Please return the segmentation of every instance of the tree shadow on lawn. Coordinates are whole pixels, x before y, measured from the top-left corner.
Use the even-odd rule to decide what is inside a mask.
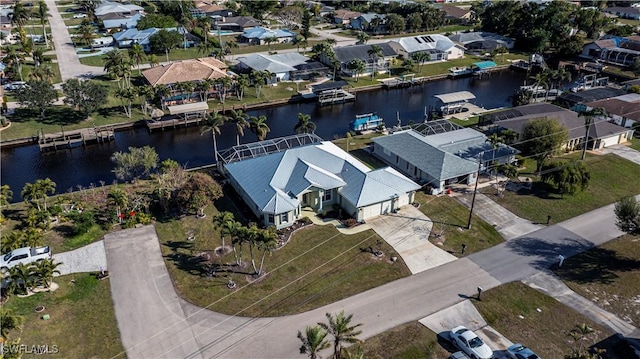
[[[541,199],[550,200],[559,200],[563,199],[562,195],[558,191],[556,187],[552,185],[538,181],[532,183],[531,189],[525,189],[523,188],[517,191],[517,195],[522,196],[534,196]]]
[[[124,118],[126,118],[126,115],[125,115],[121,106],[113,106],[111,107],[106,107],[100,108],[96,111],[98,115],[99,115],[106,118],[107,117],[113,116],[119,114]],[[132,110],[135,105],[136,104],[132,104]]]
[[[195,255],[177,252],[181,249],[193,252],[194,248],[194,244],[190,242],[170,241],[163,245],[171,248],[172,253],[164,256],[175,263],[177,268],[193,275],[204,277],[212,277],[219,273],[231,273],[247,275],[252,273],[238,271],[236,266],[222,265],[214,263],[205,255]],[[206,251],[202,251],[201,253],[206,253]]]
[[[63,125],[61,126],[77,124],[83,122],[86,118],[84,115],[69,107],[65,106],[52,106],[45,111],[45,118],[40,120],[40,115],[38,111],[22,108],[17,109],[11,118],[12,121],[18,123],[22,123],[30,121],[36,121],[36,122],[48,125]]]
[[[563,279],[582,284],[591,283],[612,284],[618,277],[617,272],[626,272],[640,270],[640,261],[627,257],[621,256],[615,251],[597,247],[578,255],[565,262],[561,268],[554,268],[554,273]]]

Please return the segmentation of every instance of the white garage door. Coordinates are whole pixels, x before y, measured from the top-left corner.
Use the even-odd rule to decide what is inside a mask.
[[[374,204],[363,208],[363,219],[365,220],[369,218],[374,217],[380,214],[381,212],[381,205],[379,202],[378,204]]]
[[[604,146],[605,148],[613,145],[618,144],[619,139],[619,135],[616,135],[602,140],[603,144],[603,148]]]

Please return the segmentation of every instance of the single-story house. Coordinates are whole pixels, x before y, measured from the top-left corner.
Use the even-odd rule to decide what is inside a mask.
[[[459,128],[451,131],[427,135],[428,131],[422,131],[418,127],[401,130],[388,135],[373,138],[374,145],[373,154],[382,160],[416,181],[430,186],[432,194],[438,194],[443,192],[448,184],[457,183],[473,184],[477,179],[478,169],[482,170],[486,169],[490,162],[509,163],[513,162],[518,151],[509,146],[502,144],[496,149],[487,141],[487,137],[483,134],[470,128]]]
[[[172,31],[176,31],[181,34],[186,35],[187,47],[193,46],[199,39],[193,35],[189,34],[184,27],[179,27],[177,28],[168,28],[162,29],[154,28],[150,28],[143,30],[138,30],[133,28],[118,32],[112,35],[114,41],[119,48],[129,48],[134,44],[138,44],[142,46],[145,52],[151,51],[149,38],[161,30]]]
[[[605,110],[609,118],[616,124],[626,128],[632,128],[636,123],[640,123],[640,94],[633,93],[623,95],[612,98],[606,99],[585,103],[588,110],[596,108],[601,108]]]
[[[591,59],[598,60],[608,63],[623,66],[628,66],[632,65],[635,59],[640,56],[640,37],[636,36],[624,37],[619,37],[607,35],[601,39],[585,44],[580,56]]]
[[[11,19],[9,16],[5,15],[0,15],[0,26],[4,29],[11,29],[12,26]]]
[[[449,36],[450,40],[463,46],[469,51],[479,51],[489,52],[501,47],[509,49],[513,49],[515,43],[514,39],[497,34],[488,32],[477,31],[475,32],[464,32]]]
[[[365,14],[362,14],[359,16],[350,20],[349,24],[352,29],[371,32],[375,33],[379,33],[384,32],[386,15],[384,14],[369,13]]]
[[[240,37],[240,42],[247,43],[254,45],[261,45],[266,43],[265,39],[272,38],[277,39],[276,43],[286,43],[293,42],[296,35],[291,31],[287,29],[279,29],[273,30],[263,27],[259,26],[257,27],[251,28],[244,30],[242,35]]]
[[[123,15],[132,16],[138,13],[144,13],[144,8],[140,6],[131,4],[123,4],[118,2],[104,1],[94,10],[95,16],[101,19],[108,14],[119,14]]]
[[[115,43],[113,37],[105,36],[107,37],[100,37],[92,39],[91,46],[93,48],[99,48],[111,46]]]
[[[144,16],[140,12],[130,16],[117,13],[111,13],[103,16],[102,20],[103,26],[106,29],[120,28],[121,29],[135,29],[139,20]]]
[[[283,228],[293,225],[300,215],[302,209],[307,207],[319,212],[330,211],[335,203],[360,223],[373,217],[397,211],[401,207],[414,202],[414,193],[421,187],[391,167],[387,167],[373,170],[368,167],[330,141],[321,141],[276,152],[272,152],[225,164],[223,169],[230,183],[263,225]],[[270,146],[275,139],[246,145],[255,148]],[[299,136],[316,136],[314,135],[295,135]]]
[[[568,140],[563,147],[568,150],[575,150],[583,148],[586,133],[585,126],[585,118],[579,117],[578,113],[558,106],[546,103],[537,103],[520,106],[489,114],[483,116],[483,124],[491,123],[498,128],[508,129],[520,134],[525,124],[532,120],[542,118],[556,119],[561,124],[565,126],[568,130]],[[633,130],[618,125],[610,121],[605,117],[596,117],[593,122],[589,130],[589,137],[587,143],[587,149],[592,150],[596,150],[617,144],[625,143],[633,137]]]
[[[262,25],[260,21],[250,16],[239,16],[235,17],[223,17],[219,19],[215,19],[213,27],[214,29],[219,28],[220,30],[224,30],[236,32],[241,32],[247,29],[261,26]]]
[[[289,81],[304,78],[308,78],[313,73],[318,73],[320,74],[328,72],[328,67],[303,55],[296,53],[285,53],[272,55],[254,54],[237,58],[239,69],[245,71],[268,71],[273,75],[272,82],[283,81]]]
[[[353,70],[348,68],[348,63],[352,60],[357,58],[363,60],[367,65],[365,71],[359,75],[371,74],[372,68],[378,73],[383,73],[389,70],[390,61],[397,56],[396,50],[387,43],[374,44],[381,48],[382,56],[374,61],[367,52],[374,46],[370,44],[343,46],[334,48],[336,58],[340,63],[341,72],[349,76],[355,76]],[[331,66],[330,60],[323,56],[321,56],[319,60],[328,66]]]
[[[441,5],[440,8],[446,13],[445,18],[459,23],[466,24],[470,22],[474,13],[469,8],[465,8],[449,5]]]
[[[603,12],[618,16],[618,17],[626,19],[640,20],[640,8],[636,7],[622,7],[616,6],[614,7],[609,7],[602,10]]]
[[[178,94],[179,90],[177,84],[190,81],[199,82],[208,79],[215,79],[224,77],[228,77],[226,71],[227,65],[211,56],[206,58],[202,58],[177,61],[143,70],[142,74],[147,82],[153,87],[160,85],[168,86],[171,91],[170,95],[163,99],[163,103],[171,105],[178,100],[184,100],[183,94]]]
[[[344,9],[338,9],[340,10],[335,10],[333,14],[334,22],[334,23],[342,25],[346,25],[350,23],[351,20],[356,18],[360,16],[362,14],[361,13]]]
[[[432,34],[428,35],[420,35],[405,37],[393,40],[389,42],[390,46],[394,48],[397,54],[401,55],[405,58],[412,58],[419,53],[428,53],[430,56],[430,61],[437,61],[457,59],[464,57],[464,47],[456,44],[445,36],[438,34]]]

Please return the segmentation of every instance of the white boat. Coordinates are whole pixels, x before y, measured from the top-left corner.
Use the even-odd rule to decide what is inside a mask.
[[[466,67],[453,67],[449,69],[449,73],[448,77],[453,78],[471,75],[473,72],[472,68]]]

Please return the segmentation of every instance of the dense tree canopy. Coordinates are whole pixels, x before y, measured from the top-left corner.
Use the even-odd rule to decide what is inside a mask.
[[[112,155],[111,160],[116,165],[113,171],[118,179],[123,180],[129,180],[148,177],[153,169],[157,168],[159,157],[155,150],[149,146],[145,146],[143,147],[129,147],[129,152],[117,152]]]
[[[584,190],[588,187],[590,179],[590,174],[583,162],[576,162],[566,165],[559,162],[553,162],[543,167],[542,181],[546,183],[553,184],[557,187],[558,192],[563,195],[566,194],[573,194]]]
[[[182,35],[181,35],[176,31],[168,31],[163,29],[152,35],[149,39],[151,49],[153,52],[160,53],[164,52],[168,54],[171,50],[179,46],[183,39]]]
[[[70,79],[62,84],[62,89],[65,95],[64,103],[73,106],[82,113],[87,116],[96,110],[106,102],[108,93],[107,89],[99,83],[94,81],[83,81],[76,79]]]
[[[33,80],[27,82],[27,86],[16,91],[14,95],[17,101],[22,105],[30,109],[37,111],[42,119],[44,119],[45,110],[50,107],[57,98],[57,94],[53,86],[48,81],[42,80]]]
[[[623,199],[615,205],[614,211],[617,219],[616,225],[623,231],[632,234],[640,234],[640,203],[633,197],[629,197]]]
[[[159,14],[148,14],[139,20],[136,26],[138,30],[142,30],[152,28],[167,28],[176,27],[177,23],[175,19],[172,16]]]

